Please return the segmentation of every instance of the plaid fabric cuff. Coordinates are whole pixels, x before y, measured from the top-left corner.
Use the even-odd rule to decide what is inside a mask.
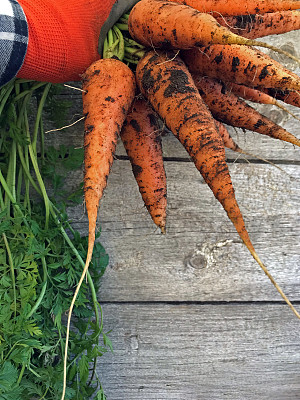
[[[28,28],[26,18],[22,8],[16,0],[0,0],[0,87],[2,86],[14,78],[20,69],[24,61],[28,43]]]

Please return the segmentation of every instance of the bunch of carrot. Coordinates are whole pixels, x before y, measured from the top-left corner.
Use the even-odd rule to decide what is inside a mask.
[[[94,244],[98,206],[104,190],[113,159],[117,137],[120,133],[131,162],[133,171],[146,206],[154,222],[164,234],[166,223],[167,191],[160,137],[159,118],[182,144],[234,225],[240,237],[252,255],[298,318],[300,316],[270,274],[253,247],[237,202],[225,157],[225,147],[242,152],[232,139],[223,123],[248,129],[300,146],[300,140],[249,106],[243,99],[270,104],[279,104],[275,98],[300,107],[300,78],[253,46],[265,47],[287,54],[255,38],[275,33],[283,33],[300,27],[299,5],[299,0],[248,0],[233,3],[229,8],[227,0],[140,0],[118,27],[123,29],[125,42],[133,48],[124,53],[127,64],[131,53],[136,66],[132,69],[121,60],[103,58],[88,68],[83,77],[83,106],[85,117],[85,170],[84,179],[85,201],[89,222],[89,250],[84,270],[73,300],[69,315],[69,325],[73,305],[90,262]],[[106,45],[106,55],[110,51]],[[290,57],[299,62],[295,56]]]

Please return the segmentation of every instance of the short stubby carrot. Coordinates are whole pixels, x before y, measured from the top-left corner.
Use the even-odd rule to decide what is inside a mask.
[[[127,65],[116,59],[100,59],[91,65],[82,76],[83,98],[83,112],[85,116],[84,149],[84,198],[89,222],[88,247],[85,265],[80,279],[78,283],[69,309],[65,347],[64,364],[64,378],[63,391],[61,399],[64,399],[66,387],[66,373],[69,332],[72,312],[76,299],[90,263],[94,246],[98,206],[104,190],[113,160],[117,139],[129,108],[135,95],[135,78],[133,73]]]
[[[167,195],[167,190],[166,175],[164,167],[161,139],[161,132],[158,121],[158,118],[149,103],[143,99],[136,99],[134,102],[121,130],[121,138],[131,163],[133,172],[145,205],[155,224],[160,228],[162,233],[165,233],[166,219]]]
[[[240,45],[222,45],[217,44],[197,49],[192,49],[181,52],[182,57],[188,66],[190,71],[199,73],[203,75],[253,87],[263,87],[296,90],[300,90],[300,78],[290,73],[284,68],[263,53],[256,49],[248,46]]]
[[[193,74],[194,81],[203,99],[215,118],[229,125],[254,131],[271,137],[277,139],[291,143],[297,146],[300,146],[300,140],[292,134],[273,122],[268,118],[260,113],[232,92],[226,88],[226,85],[218,80]]]
[[[299,9],[299,0],[247,0],[239,1],[217,0],[171,0],[180,3],[185,4],[199,11],[209,13],[215,13],[225,15],[241,15],[258,14],[281,11],[286,10],[295,10]]]
[[[259,14],[253,14],[228,16],[220,15],[215,17],[219,24],[226,27],[236,34],[251,39],[255,39],[270,35],[281,34],[300,29],[300,10],[289,10],[287,11],[279,11],[271,13]]]
[[[149,51],[138,63],[136,71],[137,83],[142,93],[149,101],[165,122],[167,126],[183,145],[191,157],[195,165],[212,191],[216,198],[222,205],[228,216],[234,225],[240,237],[253,257],[269,278],[278,291],[299,319],[300,317],[298,313],[272,277],[258,256],[253,246],[248,233],[240,210],[236,200],[234,190],[225,157],[225,148],[221,137],[216,128],[215,122],[200,95],[187,68],[181,59],[173,53],[165,54],[159,51]]]
[[[156,47],[162,49],[185,49],[212,44],[241,44],[251,46],[258,46],[265,47],[284,54],[289,55],[285,51],[274,47],[268,44],[239,36],[235,34],[225,27],[220,25],[212,15],[200,12],[188,6],[165,0],[141,0],[131,10],[128,21],[128,26],[129,32],[133,39],[147,47]],[[299,62],[296,57],[290,55],[288,56]]]

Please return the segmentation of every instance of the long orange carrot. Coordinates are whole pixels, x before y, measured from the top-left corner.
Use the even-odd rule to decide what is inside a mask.
[[[84,147],[84,163],[85,167],[84,176],[84,195],[89,224],[88,243],[88,248],[85,266],[73,297],[70,307],[68,316],[65,348],[64,367],[64,382],[62,400],[64,399],[66,386],[66,372],[69,332],[72,312],[77,296],[91,260],[94,245],[97,215],[99,203],[104,190],[113,160],[118,135],[120,131],[135,94],[135,77],[131,70],[123,63],[115,59],[101,59],[92,64],[85,72],[82,77],[83,87],[83,112],[86,117],[85,122]]]
[[[146,207],[155,224],[161,229],[162,233],[165,233],[167,197],[167,189],[166,176],[164,166],[159,125],[155,114],[151,106],[143,99],[138,99],[134,101],[132,108],[125,121],[121,133],[121,138],[130,160],[133,172]]]
[[[224,15],[215,16],[216,19],[221,25],[226,27],[236,34],[250,39],[254,39],[270,35],[281,34],[300,29],[300,10],[290,10],[288,11],[278,11],[273,13],[240,15],[230,16],[222,16]]]
[[[85,204],[89,221],[89,248],[87,260],[91,257],[96,226],[97,213],[100,199],[106,186],[107,180],[113,160],[117,138],[132,102],[135,94],[135,80],[134,75],[130,69],[123,63],[115,59],[104,59],[96,62],[88,68],[82,78],[83,84],[83,112],[86,116],[85,123],[84,148],[85,151],[84,158],[85,169],[84,174],[84,190]]]
[[[163,49],[187,49],[192,47],[205,46],[212,44],[236,44],[252,46],[261,46],[282,53],[299,62],[297,58],[271,45],[242,37],[234,34],[228,29],[220,25],[212,15],[199,12],[188,6],[165,0],[141,0],[134,6],[129,15],[128,26],[130,35],[138,42],[149,47],[155,47]]]
[[[225,151],[222,139],[217,130],[213,119],[205,104],[201,98],[198,91],[188,70],[180,58],[173,53],[166,54],[156,51],[150,51],[140,60],[136,70],[137,81],[141,91],[149,100],[156,111],[161,115],[167,126],[183,145],[190,155],[196,166],[233,223],[238,233],[252,255],[284,299],[300,320],[299,315],[282,291],[259,258],[252,244],[244,223],[243,218],[235,197],[232,183],[225,159]]]
[[[216,44],[196,49],[187,50],[180,53],[188,66],[190,71],[195,72],[212,77],[241,84],[248,86],[266,87],[295,90],[300,90],[300,78],[290,73],[270,58],[263,53],[256,49],[248,46],[232,45],[220,45]]]
[[[259,14],[270,12],[274,12],[286,10],[295,10],[299,9],[299,0],[247,0],[231,2],[227,0],[172,0],[180,3],[185,4],[201,12],[210,13],[216,13],[224,15],[236,15]]]
[[[277,139],[292,143],[297,146],[300,146],[300,140],[290,133],[257,111],[236,95],[226,88],[226,86],[218,80],[193,74],[193,78],[200,94],[215,118],[227,124],[238,127],[254,131],[271,137]]]

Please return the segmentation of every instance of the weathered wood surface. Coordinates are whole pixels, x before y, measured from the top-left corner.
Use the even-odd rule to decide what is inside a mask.
[[[99,221],[102,231],[100,239],[110,256],[110,263],[103,278],[99,299],[103,306],[105,331],[112,329],[111,335],[115,354],[107,354],[100,360],[98,371],[109,400],[178,400],[219,399],[242,400],[295,400],[300,399],[300,323],[285,304],[281,304],[281,298],[242,244],[232,225],[175,138],[167,134],[163,139],[165,160],[168,182],[168,216],[167,233],[164,237],[155,229],[143,205],[122,145],[118,143],[117,154],[100,208]],[[286,293],[300,309],[300,186],[300,151],[291,145],[252,133],[240,131],[234,136],[242,148],[277,163],[286,173],[250,157],[250,164],[244,158],[228,151],[229,165],[238,200],[256,250]],[[82,147],[83,127],[81,123],[67,130],[48,136],[48,142],[55,145],[63,143]],[[275,107],[259,106],[266,114],[299,137],[299,122]],[[84,213],[84,205],[69,210],[74,225],[83,234],[87,234],[87,219]],[[299,34],[291,33],[278,43],[277,37],[269,39],[275,44],[295,49],[299,41]],[[73,97],[74,104],[71,122],[81,116],[81,102],[79,94]],[[82,171],[70,174],[70,185],[77,184],[82,178]],[[292,110],[300,117],[299,110]]]
[[[131,172],[129,160],[117,160],[114,164],[104,198],[101,204],[99,216],[102,232],[101,240],[110,255],[110,265],[103,278],[100,301],[182,301],[281,300],[279,296],[243,245],[221,206],[216,201],[191,162],[165,162],[168,180],[168,214],[167,233],[164,237],[155,228],[144,207]],[[251,238],[258,253],[291,298],[300,300],[300,251],[299,236],[300,230],[299,207],[300,194],[299,183],[272,166],[260,165],[237,164],[230,167],[239,203],[245,217]],[[87,232],[86,220],[83,216],[83,206],[78,206],[76,212],[76,228],[83,232]],[[296,177],[300,176],[300,166],[285,166],[285,170]]]
[[[104,305],[104,313],[107,327],[112,329],[111,337],[114,344],[114,356],[104,356],[99,369],[109,400],[180,400],[217,400],[221,399],[240,400],[295,400],[300,398],[300,360],[299,331],[290,315],[286,314],[283,306],[254,304],[250,305],[198,304],[150,304],[132,304]]]

